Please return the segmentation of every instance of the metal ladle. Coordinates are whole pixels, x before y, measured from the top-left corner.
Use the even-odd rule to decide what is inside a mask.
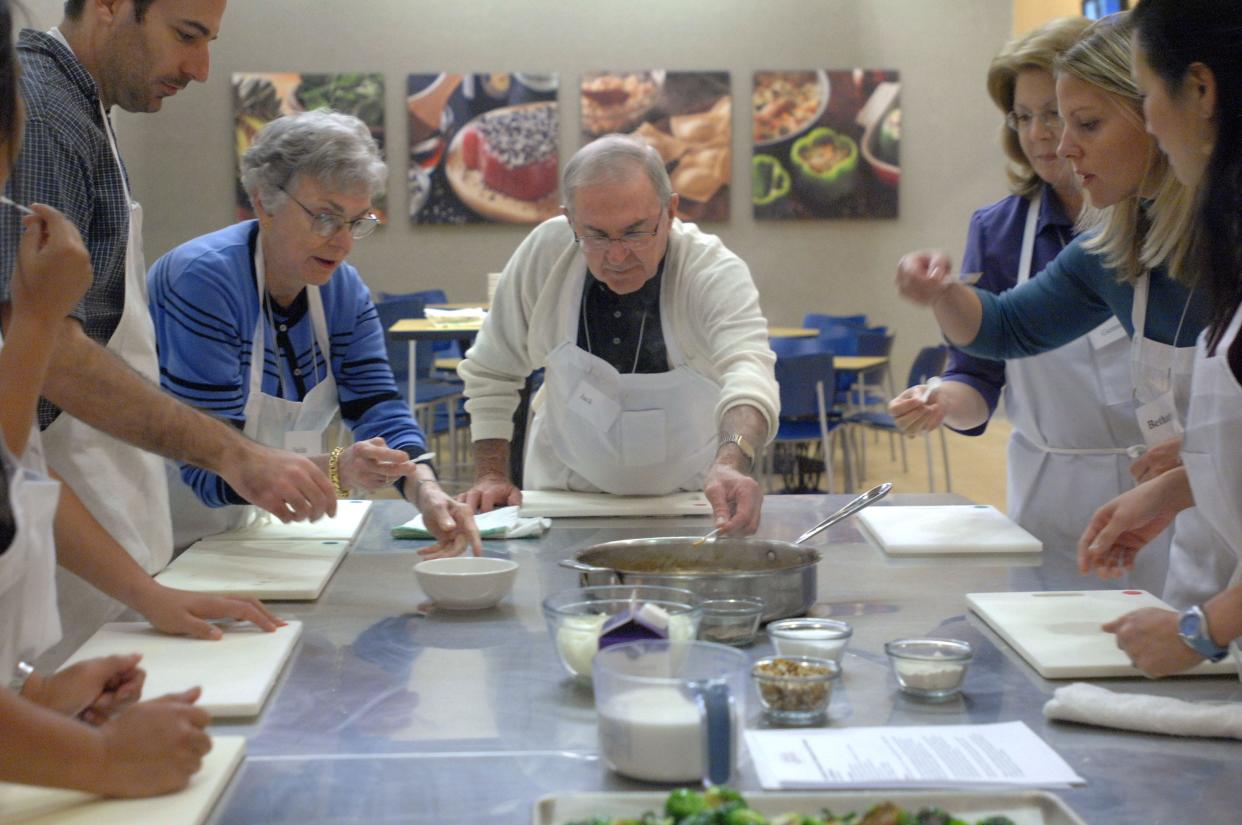
[[[883,498],[892,490],[892,483],[886,482],[878,485],[860,495],[838,510],[799,536],[793,543],[800,544],[813,537],[829,527]]]
[[[834,524],[885,497],[892,490],[892,483],[886,482],[876,486],[860,495],[801,535],[793,544],[800,544],[816,535]],[[714,539],[720,534],[720,528],[716,528],[694,542],[692,546],[696,547]]]

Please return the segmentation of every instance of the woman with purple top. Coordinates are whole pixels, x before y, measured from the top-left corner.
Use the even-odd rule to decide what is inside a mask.
[[[1013,430],[1007,450],[1007,514],[1042,541],[1049,554],[1044,565],[1073,576],[1077,537],[1096,506],[1130,487],[1128,447],[1144,443],[1132,413],[1128,335],[1114,317],[1089,334],[1039,356],[1001,361],[972,356],[954,347],[937,395],[924,401],[922,386],[905,391],[889,405],[897,424],[908,432],[922,432],[944,424],[969,436],[983,433],[1002,393]],[[1058,110],[1052,62],[1077,41],[1090,21],[1080,18],[1059,18],[1011,42],[992,60],[987,81],[990,96],[1006,117],[1001,143],[1011,162],[1008,170],[1013,194],[973,213],[960,271],[980,274],[978,287],[998,294],[1039,274],[1072,239],[1083,199],[1068,161],[1056,154],[1063,126]],[[1153,552],[1131,576],[1130,583],[1160,594],[1164,582],[1169,536],[1162,535],[1163,551]]]

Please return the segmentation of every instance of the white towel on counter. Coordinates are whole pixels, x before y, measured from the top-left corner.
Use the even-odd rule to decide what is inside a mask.
[[[1181,736],[1214,737],[1242,739],[1242,703],[1208,704],[1158,696],[1117,693],[1092,684],[1078,682],[1056,689],[1053,697],[1044,706],[1045,718],[1127,730]]]
[[[552,525],[551,518],[523,518],[518,516],[518,506],[510,506],[475,515],[475,521],[482,539],[505,539],[538,538]],[[429,539],[433,537],[426,528],[422,515],[420,514],[409,521],[391,529],[393,538],[412,539]]]

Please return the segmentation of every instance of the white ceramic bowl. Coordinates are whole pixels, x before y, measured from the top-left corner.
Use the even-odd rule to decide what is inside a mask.
[[[515,561],[488,557],[463,556],[422,561],[412,568],[420,586],[426,595],[439,607],[452,610],[473,610],[489,608],[497,604],[512,588],[518,566]]]

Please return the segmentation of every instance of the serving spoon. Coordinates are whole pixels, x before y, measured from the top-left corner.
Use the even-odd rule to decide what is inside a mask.
[[[878,485],[860,495],[801,535],[792,543],[800,544],[818,534],[832,525],[885,497],[892,490],[892,483],[886,482]],[[697,547],[709,541],[714,541],[720,533],[721,528],[715,528],[694,542],[691,546]]]

